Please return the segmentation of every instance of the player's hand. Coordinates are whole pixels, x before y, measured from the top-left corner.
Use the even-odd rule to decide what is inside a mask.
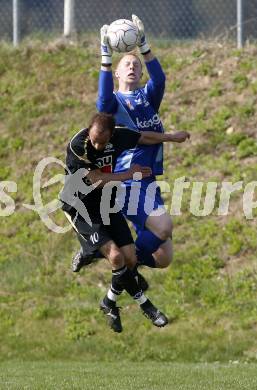
[[[102,64],[105,65],[112,65],[112,49],[109,43],[109,40],[107,32],[108,30],[109,25],[103,25],[100,30],[101,42],[101,48]]]
[[[145,167],[138,164],[134,164],[130,167],[129,172],[129,173],[134,180],[140,180],[143,178],[145,178],[151,176],[152,172],[152,171],[150,167]],[[138,177],[134,177],[136,176],[137,173],[138,175]]]
[[[186,131],[179,131],[177,132],[169,135],[171,136],[170,139],[173,142],[182,143],[187,140],[185,139],[190,139],[190,134]]]
[[[145,54],[149,52],[150,51],[150,47],[147,42],[146,39],[145,35],[144,26],[142,22],[136,15],[132,15],[132,20],[135,25],[138,29],[139,33],[139,39],[138,46],[141,54]]]

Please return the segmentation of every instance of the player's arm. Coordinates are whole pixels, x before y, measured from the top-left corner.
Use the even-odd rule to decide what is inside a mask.
[[[125,181],[133,178],[134,173],[141,173],[143,179],[144,178],[149,177],[152,173],[151,168],[149,167],[143,167],[137,164],[134,165],[132,165],[130,169],[126,171],[119,173],[105,173],[103,172],[99,169],[92,170],[88,172],[86,176],[90,181],[93,184],[99,181],[101,181],[100,185],[98,186],[102,187],[109,182],[114,181]]]
[[[132,19],[134,24],[137,26],[139,33],[140,41],[139,39],[138,47],[141,54],[142,54],[148,70],[149,73],[149,70],[147,64],[152,61],[156,62],[160,66],[156,70],[153,75],[157,82],[158,81],[165,82],[165,75],[162,70],[161,66],[156,58],[153,54],[149,45],[146,39],[144,27],[143,23],[136,15],[132,15]]]
[[[150,78],[145,86],[144,90],[148,100],[152,106],[155,110],[157,113],[159,110],[159,108],[163,98],[165,89],[165,82],[166,78],[164,73],[158,60],[155,57],[155,59],[146,63],[146,67],[149,74]]]
[[[150,77],[149,81],[147,83],[145,88],[145,92],[150,102],[156,111],[158,111],[164,93],[166,77],[158,60],[154,56],[146,39],[145,35],[144,26],[142,22],[136,15],[132,15],[133,22],[137,27],[139,32],[140,40],[138,47],[141,54],[143,55],[145,64]]]
[[[99,77],[98,90],[98,98],[96,103],[97,109],[101,112],[115,113],[117,107],[117,103],[116,98],[113,92],[114,90],[114,86],[112,72],[112,49],[109,43],[107,32],[109,25],[103,25],[100,31],[101,39],[101,68]]]
[[[148,62],[154,59],[154,57],[152,53],[149,45],[146,40],[143,22],[135,15],[133,13],[132,18],[132,20],[134,24],[137,28],[139,33],[139,38],[138,47],[140,52],[144,57],[145,62]]]
[[[145,132],[141,132],[141,135],[138,141],[139,144],[150,145],[156,144],[164,142],[172,142],[181,143],[185,141],[190,138],[190,134],[188,132],[184,131],[180,131],[172,133],[160,133],[149,131],[143,131]]]
[[[101,46],[101,70],[109,72],[113,71],[112,70],[112,49],[109,43],[108,37],[108,33],[107,35],[109,25],[103,25],[100,30]]]

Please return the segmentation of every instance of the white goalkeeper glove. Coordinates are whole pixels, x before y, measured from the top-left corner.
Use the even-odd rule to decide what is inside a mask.
[[[109,43],[109,41],[107,33],[109,25],[103,25],[100,30],[101,42],[101,47],[102,65],[105,66],[111,66],[112,64],[112,49]]]
[[[132,20],[135,25],[138,29],[139,33],[139,41],[138,46],[141,54],[146,54],[150,52],[150,47],[146,41],[144,29],[144,26],[142,22],[136,15],[132,15]]]

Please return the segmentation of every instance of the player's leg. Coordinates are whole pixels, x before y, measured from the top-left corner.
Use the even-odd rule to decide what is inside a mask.
[[[116,304],[118,297],[123,289],[138,303],[145,316],[150,319],[155,326],[162,327],[168,323],[168,320],[165,315],[158,310],[144,294],[140,288],[131,270],[125,265],[125,258],[120,250],[113,241],[108,242],[100,248],[101,253],[110,261],[112,268],[112,281],[111,286],[103,300],[100,304],[101,309],[108,317],[111,328],[117,332],[122,332],[122,327],[113,326],[113,320],[117,326],[117,320],[119,317],[119,310]]]
[[[111,285],[107,293],[103,299],[100,304],[100,308],[107,317],[109,325],[114,331],[119,333],[122,332],[122,328],[119,310],[119,307],[116,306],[116,303],[123,290],[123,286],[119,282],[118,278],[115,278],[114,275],[120,270],[124,268],[124,259],[118,248],[114,242],[111,240],[104,245],[100,248],[100,251],[105,258],[109,260],[112,268],[112,280]]]
[[[81,248],[78,254],[78,263],[72,266],[80,269],[85,263],[89,264],[95,253],[99,252],[110,261],[113,270],[121,268],[124,264],[124,259],[116,245],[111,239],[109,234],[105,227],[100,222],[98,212],[96,209],[95,214],[91,217],[92,225],[88,225],[84,219],[80,215],[76,215],[76,217],[71,220],[72,225],[77,234],[78,239],[81,245]],[[113,282],[103,302],[101,302],[100,308],[107,316],[110,327],[116,332],[121,332],[122,328],[119,309],[116,305],[116,301],[123,289],[118,285]]]
[[[156,216],[154,212],[147,217],[145,223],[145,228],[141,230],[137,229],[137,238],[135,242],[137,249],[137,255],[139,263],[152,267],[159,267],[163,268],[169,265],[172,259],[172,247],[171,243],[172,229],[172,225],[170,217],[165,211],[163,215]]]
[[[71,268],[73,272],[79,272],[82,267],[91,263],[92,261],[92,256],[90,253],[86,253],[86,249],[84,245],[86,240],[79,232],[77,226],[76,228],[75,222],[78,216],[78,215],[74,210],[70,210],[68,211],[64,211],[65,215],[72,226],[77,235],[77,237],[81,245],[80,248],[73,257],[72,260],[71,264]]]
[[[138,263],[136,254],[135,245],[133,244],[132,244],[120,247],[120,250],[124,256],[125,262],[128,268],[132,271],[135,278],[140,288],[143,292],[147,291],[149,287],[149,285],[147,281],[143,275],[138,270]]]
[[[169,238],[169,239],[165,241],[166,242],[162,244],[153,255],[156,265],[157,268],[165,268],[169,266],[172,261],[173,255],[173,250],[172,239]]]
[[[137,233],[137,238],[135,242],[137,250],[137,256],[139,263],[151,267],[158,267],[163,268],[168,266],[172,259],[172,247],[171,243],[172,229],[172,223],[171,218],[165,209],[163,199],[162,200],[160,189],[155,182],[151,182],[151,191],[148,190],[149,183],[142,182],[141,186],[136,215],[130,215],[127,203],[123,209],[126,216],[133,224]],[[130,197],[130,202],[136,201],[134,199]]]
[[[159,216],[154,215],[154,211],[146,220],[145,226],[149,232],[141,232],[141,239],[144,243],[146,236],[148,240],[152,240],[152,246],[148,246],[151,250],[154,258],[156,267],[160,268],[164,268],[169,266],[171,262],[173,257],[172,238],[172,232],[173,228],[172,221],[170,215],[166,212]],[[159,240],[163,240],[158,247]]]
[[[103,301],[101,303],[100,307],[107,316],[112,329],[117,332],[121,332],[122,328],[119,314],[119,310],[116,304],[117,297],[118,297],[124,288],[129,294],[140,306],[144,314],[151,320],[153,324],[159,327],[165,326],[169,320],[156,308],[152,304],[145,296],[139,286],[132,272],[125,264],[125,259],[122,253],[114,241],[111,240],[109,233],[105,226],[99,222],[99,217],[98,210],[93,210],[96,212],[91,216],[92,225],[89,225],[78,213],[74,216],[72,215],[71,221],[73,226],[76,231],[82,247],[81,255],[87,254],[92,255],[98,250],[108,259],[112,267],[112,285]],[[127,238],[123,237],[123,242],[125,242]],[[130,237],[127,242],[131,241]],[[121,230],[119,228],[119,236]]]
[[[77,237],[81,245],[80,248],[74,256],[73,256],[71,264],[71,268],[73,272],[79,272],[81,268],[94,262],[103,257],[98,250],[96,250],[90,245],[96,238],[98,239],[99,232],[98,231],[101,225],[101,219],[98,210],[93,210],[95,207],[91,207],[94,212],[91,216],[91,220],[93,221],[93,226],[88,225],[85,221],[76,210],[71,208],[68,210],[64,210],[65,215],[69,221],[77,235]],[[97,242],[96,244],[101,244],[101,242]]]
[[[137,281],[142,291],[146,291],[149,286],[143,275],[138,272],[137,265],[137,260],[134,242],[132,235],[126,220],[121,212],[110,214],[110,225],[107,227],[108,231],[123,255],[125,260],[125,263],[130,270],[132,270],[133,274]]]

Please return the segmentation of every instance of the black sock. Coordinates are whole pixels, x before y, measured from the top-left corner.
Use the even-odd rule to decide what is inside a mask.
[[[124,289],[124,287],[119,279],[120,278],[114,277],[114,273],[120,270],[113,270],[112,273],[112,278],[111,289],[115,294],[120,295]]]
[[[116,302],[110,299],[109,299],[107,295],[106,294],[103,300],[104,304],[109,307],[114,307],[116,306]]]
[[[146,310],[148,308],[153,306],[153,305],[149,299],[148,298],[145,302],[140,305],[140,306],[142,310]]]
[[[134,299],[140,304],[145,303],[146,299],[135,278],[132,271],[130,270],[125,266],[123,266],[123,267],[117,270],[113,270],[112,273],[112,285],[114,285],[118,286],[118,285],[126,290],[130,296]]]
[[[135,266],[131,271],[134,277],[136,277],[138,274],[138,264],[135,265]]]

